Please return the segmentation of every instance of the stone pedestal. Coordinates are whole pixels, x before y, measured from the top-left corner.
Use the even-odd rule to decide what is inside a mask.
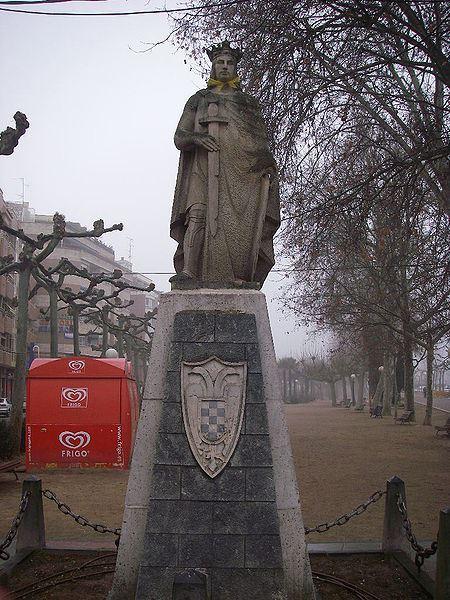
[[[118,558],[110,599],[172,600],[174,577],[189,568],[195,568],[207,574],[209,600],[303,600],[314,598],[314,594],[289,440],[285,423],[276,363],[264,295],[256,290],[203,290],[172,291],[161,297],[147,382],[130,474]],[[187,370],[202,372],[209,366],[215,374],[222,365],[231,371],[232,386],[222,387],[222,399],[217,403],[218,392],[211,393],[209,408],[198,412],[199,431],[220,438],[222,409],[224,401],[229,414],[234,401],[235,449],[231,439],[228,447],[230,456],[216,460],[211,453],[196,450],[194,437],[189,430],[196,425],[188,414],[186,403],[197,400],[199,386],[189,384]]]

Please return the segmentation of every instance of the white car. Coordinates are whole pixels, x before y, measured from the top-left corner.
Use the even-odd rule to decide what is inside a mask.
[[[8,418],[10,415],[11,409],[11,405],[7,398],[0,398],[0,418]]]

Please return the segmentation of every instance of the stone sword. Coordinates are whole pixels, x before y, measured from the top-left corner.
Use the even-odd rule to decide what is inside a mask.
[[[208,199],[207,218],[211,236],[215,237],[218,225],[219,199],[219,184],[220,162],[219,152],[208,152]],[[200,121],[200,125],[208,125],[208,134],[212,136],[219,142],[219,128],[220,124],[228,125],[228,121],[224,118],[219,116],[219,105],[218,101],[208,101],[207,118]]]

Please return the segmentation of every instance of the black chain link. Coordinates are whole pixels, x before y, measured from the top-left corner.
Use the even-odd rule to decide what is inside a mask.
[[[367,500],[356,507],[348,513],[341,515],[331,522],[322,523],[313,528],[305,527],[305,534],[307,535],[311,533],[323,533],[336,526],[341,526],[347,523],[352,518],[365,512],[370,505],[375,503],[383,497],[387,492],[383,490],[378,490],[371,495]]]
[[[12,523],[10,528],[5,538],[0,544],[0,559],[4,560],[8,560],[10,556],[6,549],[9,547],[16,536],[24,514],[27,509],[30,496],[32,492],[28,491],[23,494],[20,503],[18,512]]]
[[[429,548],[425,548],[419,544],[415,535],[412,530],[411,522],[408,516],[406,505],[401,495],[399,495],[397,502],[397,506],[401,515],[403,520],[402,524],[407,538],[411,546],[415,553],[415,563],[419,572],[426,558],[428,558],[436,553],[438,544],[437,541],[432,542]]]
[[[56,503],[57,507],[62,513],[71,517],[79,524],[84,527],[86,526],[91,528],[97,532],[102,533],[111,533],[119,537],[120,537],[121,533],[121,529],[119,528],[112,529],[102,524],[92,523],[85,517],[81,515],[74,513],[68,505],[60,501],[56,495],[50,490],[47,489],[42,491],[43,496],[48,499]]]

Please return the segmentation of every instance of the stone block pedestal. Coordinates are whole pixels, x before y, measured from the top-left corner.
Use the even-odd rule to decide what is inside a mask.
[[[264,295],[256,290],[203,290],[172,291],[162,295],[152,349],[151,360],[130,474],[118,560],[110,599],[171,600],[175,575],[194,567],[207,574],[209,600],[306,600],[314,597],[291,451],[283,410],[277,369]],[[224,437],[223,433],[232,421],[236,439]],[[201,440],[218,440],[217,445],[205,445]],[[220,439],[230,440],[220,445]]]

